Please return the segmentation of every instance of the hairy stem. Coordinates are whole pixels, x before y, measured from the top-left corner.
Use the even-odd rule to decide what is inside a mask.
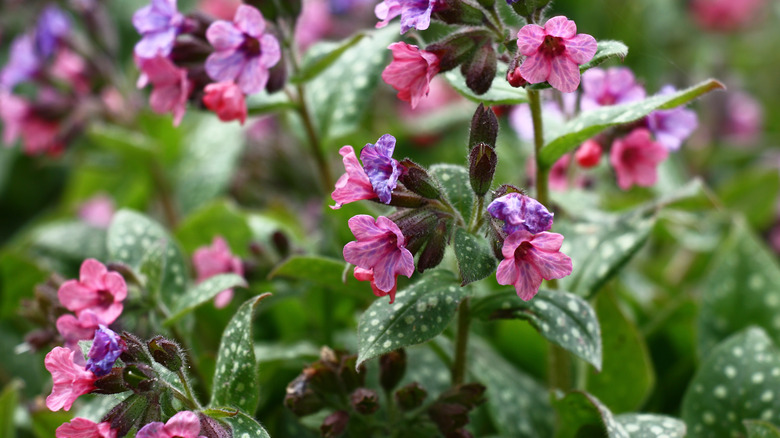
[[[469,308],[469,298],[467,297],[460,302],[458,309],[457,332],[456,336],[454,360],[452,367],[452,381],[453,385],[464,384],[467,366],[467,347],[470,321]]]

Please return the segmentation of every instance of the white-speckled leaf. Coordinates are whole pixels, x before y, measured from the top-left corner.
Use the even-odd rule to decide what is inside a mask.
[[[468,171],[465,167],[461,166],[446,164],[438,164],[430,167],[430,173],[439,181],[445,196],[450,203],[456,210],[463,220],[463,224],[468,224],[475,199],[470,183]]]
[[[761,420],[747,420],[743,421],[748,433],[746,438],[780,438],[780,430],[773,424],[769,422]]]
[[[475,299],[472,306],[472,314],[482,319],[523,319],[529,321],[545,338],[580,357],[600,371],[602,363],[602,346],[600,326],[594,310],[589,303],[578,296],[568,292],[542,289],[533,299],[527,302],[521,300],[512,288],[484,297]]]
[[[502,437],[533,438],[553,436],[554,422],[554,412],[550,404],[549,392],[544,386],[519,370],[494,351],[485,341],[473,335],[469,339],[470,372],[474,380],[482,383],[488,388],[485,394],[487,401],[487,409]]]
[[[451,70],[441,75],[448,81],[452,87],[469,100],[479,103],[483,103],[487,106],[498,105],[513,105],[528,102],[527,93],[525,89],[512,87],[507,81],[505,77],[507,69],[507,65],[503,63],[499,63],[496,75],[489,90],[485,93],[481,95],[475,94],[466,84],[465,78],[461,74],[459,69]]]
[[[177,302],[172,315],[165,323],[167,325],[177,320],[201,305],[209,301],[222,291],[238,287],[248,287],[246,280],[240,275],[230,273],[228,274],[219,274],[209,278],[188,289],[180,298]]]
[[[698,325],[698,345],[700,354],[704,355],[711,350],[714,345],[732,334],[752,325],[761,326],[775,342],[780,342],[780,269],[776,257],[754,234],[744,222],[738,221],[733,225],[728,237],[717,249],[715,258],[702,286],[702,299]]]
[[[107,245],[108,245],[109,260],[126,264],[137,273],[146,286],[152,286],[152,290],[157,289],[156,285],[160,284],[160,294],[163,301],[170,306],[186,289],[189,277],[183,255],[177,244],[168,233],[160,224],[141,214],[130,210],[121,210],[116,213],[108,231]],[[150,263],[158,263],[163,270],[159,279]],[[152,276],[148,280],[141,268]],[[162,255],[157,254],[162,251]]]
[[[251,416],[241,411],[240,411],[235,415],[222,418],[220,419],[229,424],[232,430],[232,438],[270,438],[270,436],[264,428]]]
[[[587,63],[580,66],[580,72],[583,72],[598,65],[611,58],[618,58],[622,61],[627,55],[629,49],[623,42],[614,40],[599,40],[597,43],[597,50],[593,58]]]
[[[540,162],[547,167],[552,166],[561,156],[577,147],[584,141],[610,127],[635,121],[640,119],[656,109],[670,109],[691,101],[703,94],[718,88],[724,88],[721,83],[713,79],[709,79],[686,89],[667,95],[655,95],[640,101],[618,105],[602,107],[594,110],[585,112],[565,123],[556,136],[548,139],[540,154]]]
[[[457,280],[451,272],[442,270],[432,270],[411,285],[397,293],[395,301],[392,305],[388,303],[388,297],[376,299],[361,316],[358,323],[358,365],[367,360],[393,350],[427,341],[441,333],[447,326],[454,315],[461,300],[467,295],[466,290],[458,285]]]
[[[255,412],[260,396],[260,392],[254,349],[254,343],[252,335],[252,319],[255,308],[260,301],[268,297],[269,292],[261,295],[254,297],[243,303],[227,325],[223,333],[218,352],[213,383],[213,394],[209,407],[222,407],[227,406],[234,407],[246,412]]]
[[[687,388],[682,404],[682,418],[687,424],[690,437],[745,436],[746,431],[742,421],[749,419],[758,419],[780,424],[780,352],[764,330],[752,327],[730,337],[716,346],[704,360]]]
[[[32,234],[32,245],[34,250],[56,258],[79,263],[87,258],[95,258],[102,261],[106,255],[106,234],[105,230],[92,227],[82,222],[69,221],[52,223],[36,228]]]
[[[461,284],[464,285],[480,280],[495,272],[497,261],[490,248],[486,239],[478,237],[459,227],[455,233],[453,241],[453,247],[457,260],[461,278]]]
[[[563,395],[559,394],[557,399],[552,402],[559,416],[559,428],[556,438],[601,437],[614,438],[633,438],[621,423],[617,422],[610,410],[605,406],[593,395],[579,391],[573,391]]]
[[[631,438],[682,438],[686,437],[686,428],[685,423],[678,419],[671,417],[661,415],[649,414],[636,414],[632,413],[615,416],[615,421],[619,424],[629,433]]]

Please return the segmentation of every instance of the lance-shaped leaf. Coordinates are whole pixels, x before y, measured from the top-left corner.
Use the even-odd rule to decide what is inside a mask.
[[[457,280],[451,272],[442,270],[435,270],[426,273],[422,278],[396,294],[395,302],[391,305],[386,298],[377,299],[361,316],[358,323],[358,365],[367,360],[393,350],[427,341],[441,333],[447,326],[454,315],[460,302],[467,294],[466,290],[458,285]]]
[[[14,425],[15,427],[14,415],[18,402],[19,396],[18,392],[22,385],[21,381],[17,380],[13,380],[5,386],[0,394],[0,436],[10,437],[15,436]]]
[[[496,259],[488,245],[486,239],[475,236],[462,228],[458,228],[455,233],[454,238],[454,248],[463,285],[480,280],[488,276],[494,272],[496,267]]]
[[[266,293],[255,297],[243,303],[226,327],[223,333],[218,352],[213,383],[213,394],[209,406],[214,407],[228,406],[237,408],[246,412],[252,412],[256,410],[260,395],[256,361],[254,351],[254,345],[251,328],[254,309],[259,302],[268,297],[271,293]]]
[[[337,259],[314,255],[293,255],[281,263],[269,274],[270,278],[279,277],[306,280],[325,287],[335,288],[341,291],[349,291],[362,294],[368,290],[367,283],[360,282],[353,277],[351,269],[345,273],[346,262],[341,259]]]
[[[500,318],[505,319],[523,319],[529,321],[545,338],[580,357],[600,371],[602,363],[602,346],[600,326],[593,308],[584,300],[578,296],[568,292],[541,289],[532,300],[525,302],[518,298],[514,289],[508,289],[473,301],[472,314],[482,319]]]
[[[438,164],[430,167],[430,173],[437,178],[444,192],[445,197],[455,209],[457,213],[463,220],[463,224],[467,224],[471,215],[475,197],[471,186],[468,171],[465,167],[455,165],[443,164]]]
[[[540,154],[540,162],[543,166],[550,167],[564,154],[574,149],[587,139],[610,127],[636,121],[646,116],[651,112],[658,109],[670,109],[686,103],[712,90],[724,87],[721,83],[713,79],[709,79],[691,87],[671,94],[663,95],[655,95],[640,101],[618,105],[601,107],[591,111],[584,112],[564,124],[555,137],[548,139]]]
[[[769,422],[761,420],[745,420],[743,422],[747,430],[747,438],[780,438],[780,430],[776,426]]]
[[[487,106],[498,105],[511,105],[524,103],[528,102],[527,94],[525,89],[512,87],[507,81],[505,77],[508,66],[504,63],[498,63],[497,73],[490,88],[486,93],[479,95],[475,93],[467,86],[466,81],[462,74],[457,70],[452,70],[443,74],[443,76],[453,87],[457,91],[469,100],[479,103],[483,103]]]
[[[233,438],[270,438],[270,436],[264,428],[251,416],[241,411],[240,411],[234,415],[224,417],[220,419],[229,424],[231,428]]]
[[[51,223],[35,229],[32,234],[32,246],[35,251],[61,260],[80,263],[87,258],[95,258],[101,260],[106,256],[106,234],[105,230],[95,228],[82,222],[71,221]]]
[[[298,72],[290,78],[289,82],[295,84],[313,79],[336,61],[347,50],[362,40],[367,35],[359,33],[340,42],[320,42],[310,47],[305,54]]]
[[[298,106],[295,102],[291,101],[285,93],[281,92],[277,92],[270,94],[264,90],[258,93],[246,97],[248,117],[249,117],[295,108]]]
[[[628,54],[628,48],[622,41],[608,40],[601,40],[597,42],[597,50],[593,58],[587,63],[580,66],[580,71],[581,73],[602,63],[608,59],[613,58],[618,58],[622,61]]]
[[[179,299],[176,304],[172,315],[165,321],[165,325],[169,325],[195,309],[199,306],[211,300],[222,291],[236,287],[249,287],[246,281],[242,276],[235,274],[229,273],[227,274],[219,274],[209,278],[188,289]]]
[[[615,421],[622,426],[631,438],[682,438],[686,437],[686,424],[679,419],[666,416],[651,414],[633,414],[624,414],[615,416]]]

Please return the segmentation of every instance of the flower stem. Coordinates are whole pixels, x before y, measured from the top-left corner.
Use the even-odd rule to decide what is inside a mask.
[[[458,385],[464,383],[467,368],[466,357],[470,320],[469,309],[469,298],[467,297],[460,302],[458,309],[457,331],[456,336],[454,360],[452,367],[452,381],[453,385]]]
[[[201,408],[200,404],[194,396],[190,386],[189,382],[181,368],[177,372],[178,377],[182,384],[186,395],[197,407],[199,409]]]

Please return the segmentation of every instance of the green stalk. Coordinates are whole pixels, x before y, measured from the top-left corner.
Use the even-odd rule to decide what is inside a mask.
[[[467,366],[467,347],[470,321],[469,308],[469,298],[467,297],[461,301],[458,308],[457,331],[456,335],[454,361],[452,368],[452,381],[453,385],[464,384]]]

